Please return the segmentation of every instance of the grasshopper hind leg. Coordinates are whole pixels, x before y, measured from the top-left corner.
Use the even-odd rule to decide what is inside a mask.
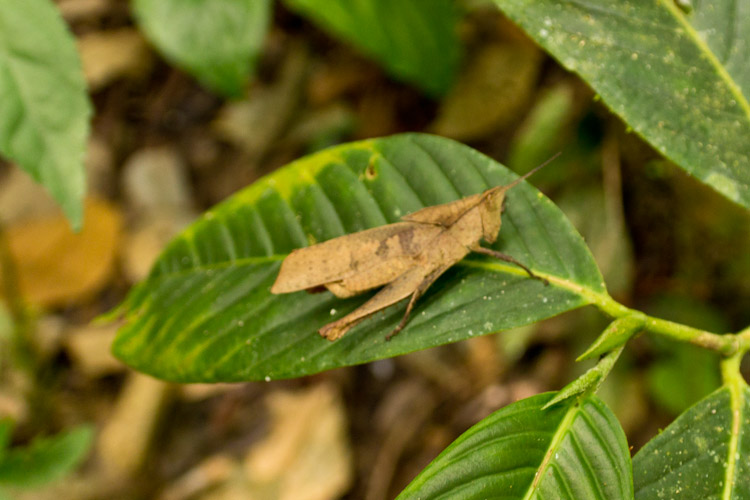
[[[424,278],[424,279],[414,291],[407,305],[404,315],[398,325],[386,337],[387,342],[390,340],[396,335],[406,326],[412,310],[416,302],[437,279],[441,275],[451,266],[444,266],[435,270]]]
[[[318,333],[329,340],[335,340],[341,337],[351,328],[371,315],[412,295],[424,280],[424,271],[419,268],[414,268],[406,272],[384,287],[365,303],[347,315],[321,328]]]

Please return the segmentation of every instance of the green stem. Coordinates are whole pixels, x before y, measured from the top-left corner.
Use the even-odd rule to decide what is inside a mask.
[[[545,276],[552,283],[563,288],[566,288],[582,296],[606,314],[614,318],[629,316],[639,317],[644,323],[644,329],[652,333],[683,342],[687,342],[708,349],[715,350],[725,356],[731,356],[744,349],[750,348],[750,327],[735,335],[729,334],[720,335],[671,321],[649,316],[642,312],[630,308],[616,301],[605,292],[599,293],[566,280],[550,276]]]
[[[536,275],[546,279],[551,285],[567,290],[583,298],[606,314],[614,318],[633,316],[640,319],[644,323],[643,330],[678,341],[687,342],[708,349],[716,351],[727,357],[750,350],[750,326],[736,334],[717,334],[671,321],[649,316],[642,312],[629,308],[613,299],[606,291],[596,291],[566,279],[551,275],[532,269]],[[525,276],[525,272],[516,266],[498,263],[480,263],[468,261],[463,261],[465,266],[492,269],[505,273]]]
[[[734,388],[744,386],[745,383],[740,371],[740,365],[743,358],[747,351],[748,346],[743,346],[744,348],[739,350],[731,356],[726,358],[721,361],[721,369],[722,379],[725,385]]]
[[[13,354],[11,358],[17,365],[33,376],[36,372],[36,358],[33,346],[30,340],[33,322],[21,296],[18,278],[15,263],[7,242],[3,225],[0,223],[0,266],[2,270],[0,282],[2,293],[6,300],[13,324],[10,341]]]

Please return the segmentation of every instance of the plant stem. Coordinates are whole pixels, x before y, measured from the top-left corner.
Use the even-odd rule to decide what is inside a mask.
[[[747,352],[750,348],[750,326],[738,333],[717,334],[671,321],[650,316],[642,312],[630,308],[614,300],[605,290],[599,291],[579,284],[573,281],[544,273],[534,269],[535,274],[545,279],[553,286],[567,290],[585,299],[589,304],[593,305],[612,318],[620,318],[633,315],[644,323],[643,330],[681,342],[687,342],[708,349],[716,351],[726,357],[732,356],[739,352]],[[525,272],[513,266],[494,263],[490,265],[484,263],[479,265],[468,263],[471,267],[492,268],[510,274],[520,275]]]
[[[644,330],[679,341],[686,342],[709,349],[717,351],[725,356],[732,356],[741,349],[744,342],[737,335],[727,334],[717,334],[671,321],[653,317],[627,307],[617,302],[607,294],[603,301],[595,303],[602,311],[614,317],[620,317],[628,315],[634,315],[641,318],[644,322]]]
[[[13,325],[10,341],[13,355],[12,360],[21,368],[33,376],[36,372],[36,358],[32,344],[29,340],[33,326],[31,318],[21,296],[15,263],[7,242],[3,225],[0,223],[0,266],[2,270],[0,282],[0,287],[7,304]]]
[[[748,346],[744,346],[745,349],[738,350],[735,354],[722,360],[721,363],[721,369],[722,379],[725,385],[732,387],[742,387],[745,383],[740,371],[740,366],[742,359],[746,353]]]
[[[717,334],[671,321],[653,317],[639,311],[631,309],[615,300],[606,292],[597,292],[568,281],[550,276],[545,276],[552,283],[563,288],[566,288],[584,297],[604,313],[614,318],[619,318],[627,316],[636,316],[644,322],[644,330],[682,342],[687,342],[707,349],[714,350],[725,356],[731,356],[738,352],[750,349],[750,326],[738,334]]]

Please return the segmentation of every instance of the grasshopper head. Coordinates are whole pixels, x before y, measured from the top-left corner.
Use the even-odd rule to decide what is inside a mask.
[[[482,231],[482,238],[489,243],[493,243],[496,239],[501,226],[501,216],[506,193],[509,186],[498,186],[487,191],[481,207]]]
[[[511,188],[527,178],[540,169],[548,164],[557,157],[561,153],[558,153],[543,163],[507,185],[494,187],[485,192],[481,205],[481,212],[483,231],[483,239],[489,243],[493,243],[497,238],[498,233],[501,226],[501,218],[506,192]]]

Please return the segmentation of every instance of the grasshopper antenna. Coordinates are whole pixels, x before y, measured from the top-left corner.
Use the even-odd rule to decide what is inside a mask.
[[[504,188],[508,189],[514,186],[527,178],[549,164],[561,155],[561,151],[555,154],[525,174],[521,176],[506,186]]]

